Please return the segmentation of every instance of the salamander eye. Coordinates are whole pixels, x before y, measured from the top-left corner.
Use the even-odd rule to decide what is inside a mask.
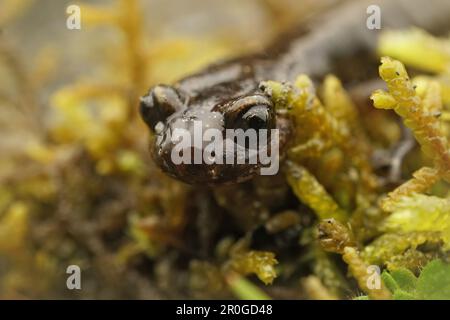
[[[263,96],[256,95],[242,98],[236,101],[230,108],[226,114],[226,122],[228,128],[241,129],[245,130],[250,129],[258,130],[263,129],[270,129],[275,127],[275,116],[271,101]]]
[[[174,87],[163,85],[157,85],[151,89],[147,95],[140,98],[140,114],[146,124],[153,130],[158,122],[165,122],[168,116],[169,116],[178,110],[182,108],[183,104],[180,93]]]
[[[252,107],[251,107],[243,113],[241,117],[237,119],[235,124],[235,128],[240,128],[244,130],[251,129],[257,130],[264,129],[270,129],[270,123],[272,119],[271,109],[264,105],[257,105]]]

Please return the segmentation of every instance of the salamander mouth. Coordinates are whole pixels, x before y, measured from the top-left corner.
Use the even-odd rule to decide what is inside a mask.
[[[156,143],[153,153],[153,157],[158,166],[171,176],[177,179],[190,184],[197,184],[201,183],[210,184],[216,184],[237,183],[245,181],[257,175],[261,166],[260,163],[253,164],[247,163],[240,164],[236,163],[229,163],[223,162],[219,163],[203,158],[196,163],[195,155],[199,153],[201,158],[205,150],[193,147],[183,148],[182,153],[191,155],[189,161],[183,161],[173,157],[174,146],[168,150],[158,154],[158,151],[162,149]],[[212,151],[211,157],[218,157]]]

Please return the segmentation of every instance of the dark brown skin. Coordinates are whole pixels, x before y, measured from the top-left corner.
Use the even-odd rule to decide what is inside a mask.
[[[171,152],[174,145],[171,140],[171,134],[175,128],[182,127],[192,131],[193,120],[201,120],[203,128],[213,127],[223,132],[228,128],[234,129],[241,128],[269,129],[276,128],[280,129],[280,151],[282,155],[288,145],[291,129],[289,120],[280,114],[276,114],[270,98],[259,87],[260,82],[266,80],[291,81],[300,74],[305,73],[315,80],[320,80],[326,73],[335,73],[347,86],[376,77],[377,60],[374,51],[379,30],[369,30],[366,26],[366,10],[369,5],[378,4],[381,8],[382,28],[418,26],[431,32],[448,30],[450,13],[450,0],[383,0],[381,1],[357,1],[344,4],[306,23],[294,36],[283,37],[274,45],[261,54],[223,62],[209,67],[203,71],[181,80],[172,86],[160,85],[151,88],[148,94],[141,99],[140,111],[143,119],[155,135],[151,147],[153,157],[158,166],[168,174],[187,183],[208,185],[241,182],[249,179],[258,174],[261,164],[250,165],[210,164],[175,165],[171,159]]]
[[[176,128],[184,128],[193,133],[194,121],[201,121],[203,133],[207,128],[216,128],[222,132],[226,129],[274,129],[276,125],[276,118],[271,100],[258,89],[258,85],[252,64],[241,61],[237,61],[217,66],[213,66],[202,73],[182,80],[173,87],[165,86],[155,86],[146,97],[142,98],[141,111],[146,122],[150,128],[155,128],[156,140],[152,153],[157,164],[170,175],[189,183],[211,183],[238,182],[243,181],[253,176],[259,168],[259,164],[254,165],[246,164],[227,165],[211,164],[186,164],[174,165],[171,160],[171,151],[175,144],[171,140],[171,133]],[[157,125],[159,121],[165,125],[161,132]],[[161,106],[157,108],[147,107],[154,105]],[[248,61],[254,63],[254,59]]]

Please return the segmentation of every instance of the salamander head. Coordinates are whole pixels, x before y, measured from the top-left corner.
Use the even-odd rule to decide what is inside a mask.
[[[260,167],[268,165],[267,158],[273,159],[271,143],[277,142],[278,135],[273,133],[276,126],[276,118],[274,109],[271,99],[257,90],[236,96],[231,95],[225,91],[211,91],[204,95],[191,96],[175,86],[157,85],[150,90],[147,95],[141,98],[140,109],[141,116],[150,129],[154,133],[150,148],[155,162],[168,174],[187,183],[196,183],[213,184],[242,182],[260,173]],[[260,158],[259,153],[266,155],[264,162]],[[278,150],[276,150],[276,161],[278,161]]]

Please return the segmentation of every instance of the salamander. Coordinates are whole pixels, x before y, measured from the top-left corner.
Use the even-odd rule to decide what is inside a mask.
[[[181,128],[190,132],[194,130],[194,122],[201,123],[202,129],[214,128],[223,133],[228,129],[279,129],[279,146],[281,157],[286,150],[292,130],[290,119],[275,110],[270,96],[259,85],[264,80],[293,81],[298,74],[308,74],[314,80],[319,80],[328,73],[333,73],[339,77],[346,86],[376,77],[376,49],[378,33],[386,28],[401,28],[415,26],[433,32],[447,31],[450,23],[450,2],[446,0],[369,0],[365,1],[347,1],[333,9],[307,20],[294,32],[288,36],[280,36],[278,40],[261,52],[230,60],[218,62],[197,73],[182,79],[171,85],[157,85],[151,88],[147,94],[141,98],[140,113],[153,135],[150,149],[156,164],[169,175],[187,183],[212,185],[217,184],[232,184],[245,181],[258,174],[262,163],[250,164],[205,163],[199,164],[174,163],[172,153],[176,144],[172,138],[175,130]],[[367,11],[368,5],[378,5],[381,10],[381,30],[372,30],[365,25],[368,17]],[[267,141],[268,146],[274,139],[271,135]],[[202,143],[199,151],[204,152]]]

